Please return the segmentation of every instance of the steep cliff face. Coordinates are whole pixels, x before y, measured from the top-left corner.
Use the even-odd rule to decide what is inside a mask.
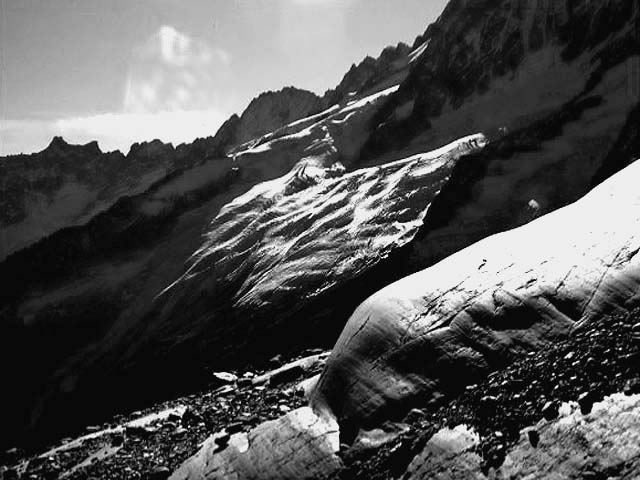
[[[636,76],[631,74],[640,60],[638,36],[638,10],[632,2],[530,2],[508,1],[493,3],[454,1],[449,4],[438,21],[427,29],[421,53],[407,78],[378,112],[371,125],[372,133],[360,156],[361,163],[376,162],[428,148],[438,142],[472,132],[483,132],[493,141],[491,148],[460,165],[452,180],[428,214],[410,261],[422,266],[428,266],[488,235],[523,224],[531,219],[575,200],[592,186],[631,161],[640,153],[638,132],[636,128],[639,101]]]
[[[378,113],[372,124],[375,131],[363,153],[363,157],[381,154],[387,149],[409,148],[451,135],[457,136],[473,131],[497,132],[500,128],[517,129],[577,96],[587,94],[600,85],[605,74],[638,53],[636,19],[638,14],[633,2],[615,1],[595,4],[589,1],[559,2],[508,0],[497,2],[456,0],[449,3],[438,21],[430,26],[422,37],[422,51],[406,80]],[[620,87],[628,94],[631,86],[626,83]]]

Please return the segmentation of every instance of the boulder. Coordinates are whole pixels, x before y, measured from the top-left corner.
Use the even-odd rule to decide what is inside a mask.
[[[337,424],[329,417],[320,417],[308,406],[293,411],[274,421],[265,422],[249,433],[238,433],[231,436],[228,444],[219,452],[220,444],[216,435],[207,440],[199,452],[187,461],[172,475],[171,480],[197,480],[254,478],[280,480],[289,479],[293,480],[326,478],[341,467],[341,461],[336,454],[339,449],[339,433]]]

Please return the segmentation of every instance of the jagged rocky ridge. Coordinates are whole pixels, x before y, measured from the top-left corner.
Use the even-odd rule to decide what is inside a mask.
[[[420,53],[420,45],[416,45],[414,49],[403,43],[385,48],[377,58],[368,56],[358,64],[353,64],[336,88],[328,90],[323,97],[324,105],[329,106],[346,101],[352,95],[369,91],[381,90],[401,83],[406,77],[409,72],[409,65]]]
[[[55,137],[45,150],[31,155],[12,155],[0,159],[0,188],[3,193],[0,203],[0,225],[3,237],[0,246],[0,261],[12,253],[27,247],[61,229],[85,224],[100,213],[107,210],[123,197],[141,194],[166,177],[211,160],[224,157],[230,147],[251,140],[291,122],[318,112],[321,108],[321,99],[311,92],[289,87],[276,92],[267,92],[254,99],[240,117],[233,115],[221,127],[215,136],[174,147],[156,140],[132,145],[126,156],[118,151],[102,153],[96,141],[80,146],[68,144],[62,137]]]
[[[82,224],[100,212],[109,208],[122,195],[139,193],[147,189],[151,184],[184,165],[185,159],[175,155],[172,148],[159,142],[133,146],[128,156],[118,152],[102,153],[96,141],[82,146],[69,145],[60,137],[56,137],[46,149],[33,155],[18,155],[0,159],[0,188],[3,193],[0,206],[1,214],[0,225],[3,234],[0,249],[0,259],[45,237],[64,227]]]
[[[69,417],[52,413],[73,411],[79,421],[100,413],[85,406],[100,395],[115,410],[184,388],[192,388],[206,378],[206,365],[224,365],[253,354],[262,359],[279,350],[317,343],[331,345],[352,310],[371,293],[490,234],[522,224],[582,196],[603,171],[614,171],[637,154],[637,131],[632,127],[638,99],[629,96],[625,62],[638,52],[631,43],[633,20],[621,2],[576,4],[576,10],[626,19],[609,38],[598,38],[597,30],[588,41],[595,47],[584,51],[578,61],[560,56],[573,37],[564,37],[553,24],[544,29],[543,46],[526,51],[511,71],[493,70],[509,55],[492,43],[492,54],[476,49],[470,58],[458,59],[458,79],[482,59],[492,72],[488,90],[460,96],[447,88],[453,66],[444,53],[456,43],[457,18],[468,19],[466,34],[499,38],[495,30],[483,33],[492,23],[525,35],[546,17],[543,2],[519,15],[519,2],[507,2],[477,10],[475,2],[454,2],[413,50],[407,78],[399,86],[372,92],[261,137],[259,141],[231,149],[232,156],[177,173],[137,197],[126,199],[82,228],[65,231],[3,264],[4,278],[12,278],[11,303],[3,311],[4,354],[23,363],[29,382],[15,370],[3,375],[16,390],[15,405],[26,404],[32,425],[60,428],[42,421],[54,418],[69,428]],[[363,224],[369,228],[344,245],[368,245],[365,255],[343,272],[331,272],[333,256],[342,252],[312,235],[289,239],[278,220],[299,217],[299,227],[308,222],[320,233],[333,213],[329,207],[307,216],[297,210],[301,205],[318,207],[341,199],[333,195],[356,190],[363,198],[386,199],[384,185],[398,187],[398,203],[369,210],[375,216]],[[420,186],[394,180],[394,174],[411,172],[417,160],[433,161],[426,153],[466,134],[481,132],[492,142],[480,152],[449,163],[433,177],[437,182]],[[294,307],[277,302],[290,294],[269,279],[269,267],[280,261],[277,267],[291,279],[302,278],[304,282],[291,282],[306,298]],[[212,271],[206,262],[227,251],[243,251],[228,262],[235,269]],[[406,93],[442,100],[442,110],[421,116],[419,102]],[[254,210],[243,211],[233,200],[242,194]],[[285,237],[272,252],[266,240],[275,238],[278,233]],[[402,199],[405,187],[428,192]],[[377,235],[389,228],[391,241],[376,242]],[[41,396],[44,400],[35,410],[27,399]],[[398,218],[410,228],[389,224],[388,218]],[[252,235],[233,224],[237,215]],[[54,333],[66,341],[53,344],[48,338]],[[350,188],[330,190],[331,185],[347,185],[357,179]],[[45,394],[33,385],[39,381],[46,382]],[[325,286],[317,281],[327,275],[334,280]],[[291,344],[285,345],[282,332],[291,334]],[[199,235],[203,228],[211,232],[203,242]],[[31,352],[39,352],[47,361],[37,361]],[[344,202],[338,212],[349,212],[349,202]],[[313,266],[313,275],[305,278],[306,266]],[[63,244],[68,257],[58,257]],[[323,325],[324,338],[313,325]],[[260,257],[256,270],[249,261]],[[216,244],[219,233],[227,245]],[[400,164],[376,168],[397,160]],[[191,385],[180,384],[188,376]]]

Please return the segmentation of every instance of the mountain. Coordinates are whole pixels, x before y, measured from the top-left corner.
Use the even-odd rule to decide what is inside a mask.
[[[0,187],[3,193],[0,219],[3,236],[0,248],[0,259],[45,237],[64,227],[83,224],[98,213],[111,207],[120,196],[143,192],[153,183],[179,167],[172,148],[159,142],[155,142],[137,146],[126,156],[119,152],[102,153],[95,141],[83,146],[70,145],[57,136],[44,151],[35,154],[11,156],[0,159]]]
[[[241,369],[279,354],[293,354],[311,347],[331,347],[347,325],[315,396],[328,406],[318,428],[346,432],[350,442],[361,422],[383,421],[397,398],[399,412],[407,407],[402,392],[439,393],[422,371],[409,374],[387,357],[397,344],[397,328],[390,322],[390,337],[369,334],[363,313],[372,294],[420,316],[420,298],[428,297],[411,274],[457,285],[445,267],[438,275],[419,273],[484,238],[520,226],[571,203],[640,156],[637,125],[639,102],[627,71],[640,54],[635,38],[637,13],[627,1],[571,2],[565,11],[548,2],[453,0],[408,52],[402,45],[348,74],[336,91],[335,103],[318,112],[314,96],[290,92],[281,97],[301,102],[290,118],[259,127],[261,113],[232,118],[218,135],[224,148],[207,157],[192,146],[182,146],[194,162],[159,179],[142,192],[121,197],[112,206],[81,225],[61,229],[41,241],[8,257],[0,266],[7,301],[0,312],[1,376],[12,397],[2,420],[6,431],[46,440],[104,417],[209,385],[211,369]],[[383,372],[399,369],[401,386],[378,387],[379,376],[364,374],[372,363]],[[278,425],[314,423],[317,413],[308,410],[280,420]],[[360,326],[373,343],[362,342],[355,353],[344,346]],[[264,111],[277,115],[282,102],[267,94]],[[471,351],[472,372],[487,373],[487,365]],[[534,314],[520,329],[541,333]],[[571,233],[541,230],[558,244]],[[609,203],[611,210],[632,213],[624,204]],[[374,307],[372,325],[385,316]],[[564,326],[553,324],[546,342]],[[350,370],[348,358],[357,359],[357,371]],[[397,280],[405,291],[393,297]],[[279,440],[269,425],[262,430]],[[511,237],[524,245],[527,235]],[[354,381],[355,395],[344,384]],[[506,343],[521,341],[504,334]],[[464,267],[477,270],[482,262]]]
[[[320,98],[312,92],[291,87],[287,87],[275,92],[265,92],[261,94],[251,102],[241,115],[236,138],[238,143],[244,143],[250,140],[258,138],[265,134],[277,129],[294,121],[319,113],[322,109],[322,103]]]
[[[134,196],[144,192],[157,182],[171,174],[215,158],[224,157],[229,147],[254,139],[291,122],[318,112],[321,106],[321,99],[311,92],[289,87],[276,92],[267,92],[254,99],[239,118],[236,114],[228,119],[215,136],[174,147],[156,140],[133,145],[126,156],[118,151],[102,153],[96,141],[82,146],[68,144],[62,137],[55,137],[45,150],[31,155],[16,155],[0,158],[0,188],[2,192],[0,222],[3,237],[0,247],[0,262],[12,253],[29,246],[62,229],[86,224],[93,218],[113,206],[120,198]]]

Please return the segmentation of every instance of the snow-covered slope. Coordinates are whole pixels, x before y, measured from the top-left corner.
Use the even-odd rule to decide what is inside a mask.
[[[205,243],[194,255],[194,261],[187,271],[174,285],[198,293],[213,278],[242,283],[232,300],[236,308],[263,308],[268,305],[286,305],[316,296],[358,275],[389,254],[393,249],[410,241],[420,226],[429,204],[446,182],[457,157],[482,149],[486,142],[484,136],[476,135],[461,139],[436,151],[416,155],[399,161],[346,173],[343,164],[322,165],[326,158],[312,156],[304,158],[290,173],[268,182],[264,182],[227,204],[209,226]],[[173,294],[171,286],[164,294]]]

